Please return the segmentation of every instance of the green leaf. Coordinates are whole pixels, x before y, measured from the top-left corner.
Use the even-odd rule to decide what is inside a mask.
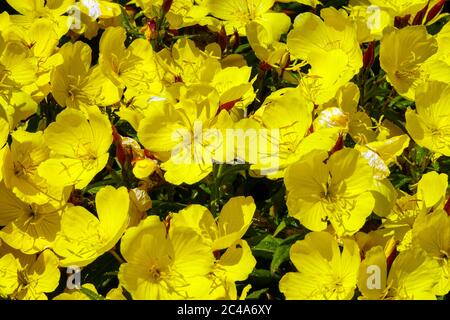
[[[105,300],[105,296],[104,298],[102,295],[95,293],[95,292],[84,287],[82,287],[81,286],[80,291],[84,294],[91,300]]]
[[[419,146],[420,145],[416,145],[415,150],[415,162],[420,164],[421,163],[423,162],[426,157],[428,153],[428,150],[424,148]]]
[[[292,244],[286,244],[278,247],[275,252],[270,266],[271,273],[275,273],[283,262],[287,261],[289,258],[289,253],[291,245]]]
[[[274,237],[270,235],[269,235],[264,238],[255,246],[254,246],[252,250],[254,255],[269,259],[271,259],[276,250],[283,240]]]
[[[273,235],[274,236],[278,235],[281,231],[285,229],[287,225],[285,220],[283,220],[277,227]]]
[[[262,294],[266,293],[269,289],[270,288],[264,288],[252,292],[247,295],[246,300],[254,300],[259,299]]]
[[[255,269],[249,276],[248,281],[255,287],[266,287],[272,284],[278,280],[278,278],[273,275],[269,270],[263,269]]]
[[[299,240],[303,239],[306,234],[306,233],[310,232],[305,230],[306,231],[298,234],[296,234],[291,236],[281,241],[280,245],[290,245]]]

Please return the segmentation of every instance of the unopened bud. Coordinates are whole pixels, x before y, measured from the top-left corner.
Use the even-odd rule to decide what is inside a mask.
[[[235,100],[234,100],[224,103],[219,106],[218,114],[223,110],[230,111],[236,104],[236,103],[240,101],[242,99],[237,99]]]
[[[427,24],[435,18],[442,10],[445,4],[446,0],[441,0],[435,5],[434,5],[428,13],[425,23],[426,24]]]
[[[392,264],[397,256],[398,254],[397,245],[396,241],[395,243],[391,249],[392,250],[388,251],[385,249],[387,267],[387,271],[388,270],[391,268]]]
[[[337,152],[338,151],[343,149],[344,145],[344,136],[341,132],[334,146],[330,152],[329,153],[330,156]]]
[[[405,27],[409,25],[409,21],[411,17],[411,15],[410,14],[403,17],[395,17],[394,25],[395,27],[400,29]]]
[[[444,207],[444,209],[448,215],[449,217],[450,215],[450,196],[446,203]]]
[[[235,50],[239,47],[240,43],[240,37],[238,31],[235,29],[233,34],[230,39],[230,45],[233,50]]]
[[[173,3],[173,0],[164,0],[161,8],[165,15],[166,14],[170,11],[170,9]]]
[[[428,2],[424,8],[418,12],[414,18],[412,25],[422,25],[424,19],[429,7],[429,0]]]
[[[372,66],[374,62],[375,52],[375,42],[371,42],[368,47],[364,53],[363,58],[363,65],[365,69],[370,69]]]
[[[228,39],[225,28],[222,24],[222,26],[219,32],[218,33],[217,43],[218,43],[223,53],[226,50],[228,42]]]
[[[131,5],[126,5],[125,8],[126,11],[129,16],[134,17],[136,15],[137,11],[136,12],[136,7],[135,7]]]

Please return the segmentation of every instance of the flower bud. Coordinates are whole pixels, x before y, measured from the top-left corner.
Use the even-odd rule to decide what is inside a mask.
[[[410,14],[403,17],[395,17],[394,25],[395,27],[400,29],[405,27],[409,25],[409,21],[411,17],[411,15]]]
[[[222,26],[218,33],[217,43],[218,43],[223,53],[226,50],[228,42],[228,39],[225,28],[222,24]]]
[[[444,209],[447,213],[449,217],[450,216],[450,196],[446,203],[444,207]]]
[[[230,45],[233,50],[235,50],[239,47],[240,43],[240,37],[238,31],[235,29],[233,34],[230,39]]]
[[[442,0],[432,7],[428,13],[425,23],[426,24],[427,24],[435,18],[442,10],[445,4],[446,0]]]
[[[169,12],[172,5],[173,4],[173,0],[164,0],[161,8],[162,8],[163,13],[166,14]]]
[[[375,42],[371,42],[369,45],[369,46],[364,53],[363,58],[363,63],[364,69],[370,69],[372,66],[374,62],[375,52]]]
[[[428,10],[429,6],[429,0],[428,2],[424,8],[418,12],[414,18],[412,25],[422,25],[424,18]]]

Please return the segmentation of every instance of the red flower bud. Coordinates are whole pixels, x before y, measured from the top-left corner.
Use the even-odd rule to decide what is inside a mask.
[[[445,4],[446,0],[441,0],[434,6],[431,9],[428,13],[425,23],[426,24],[431,21],[440,13],[443,8]]]
[[[223,53],[226,50],[228,42],[228,38],[226,32],[226,31],[223,25],[222,26],[219,32],[218,33],[217,43],[218,43]]]
[[[394,250],[392,250],[391,254],[387,257],[386,261],[387,265],[387,270],[390,270],[391,266],[398,254],[397,247],[395,246]]]
[[[238,32],[235,28],[232,38],[230,39],[230,43],[233,50],[235,50],[239,47],[240,41],[240,37]]]
[[[363,65],[365,69],[370,69],[372,66],[374,62],[375,52],[375,42],[371,42],[368,47],[364,53],[363,58]]]
[[[162,12],[163,10],[164,14],[167,14],[168,13],[173,3],[173,0],[164,0],[162,6]]]
[[[343,149],[344,145],[344,135],[341,133],[339,136],[337,141],[335,145],[332,149],[329,154],[330,156],[336,152]]]
[[[447,213],[449,217],[450,216],[450,196],[446,203],[444,207],[444,209]]]
[[[414,18],[412,25],[422,25],[424,18],[428,10],[429,6],[429,0],[428,2],[424,8],[418,12]]]
[[[235,99],[237,100],[230,101],[223,104],[219,106],[219,109],[217,113],[218,114],[223,110],[230,111],[236,104],[236,103],[240,101],[242,99]]]
[[[395,21],[394,23],[395,27],[400,29],[405,27],[409,25],[409,21],[411,17],[411,15],[407,15],[403,17],[395,17]]]

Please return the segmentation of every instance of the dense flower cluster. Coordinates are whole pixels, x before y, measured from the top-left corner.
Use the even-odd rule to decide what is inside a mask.
[[[445,0],[352,0],[348,1],[308,0],[0,0],[0,299],[446,299],[450,290],[450,201],[448,193],[450,162],[450,27]]]

